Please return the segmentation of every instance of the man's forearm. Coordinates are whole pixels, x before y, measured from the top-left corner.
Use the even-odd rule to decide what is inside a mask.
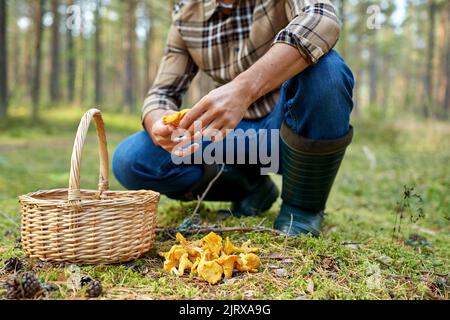
[[[279,87],[284,82],[306,69],[310,64],[302,56],[297,49],[287,44],[277,43],[272,46],[270,50],[251,67],[233,80],[236,83],[250,94],[252,102],[256,101],[261,97]]]

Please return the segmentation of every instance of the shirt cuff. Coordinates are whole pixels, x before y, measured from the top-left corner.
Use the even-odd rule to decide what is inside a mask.
[[[287,29],[282,29],[276,36],[272,44],[279,43],[284,43],[292,46],[297,48],[302,57],[313,64],[317,63],[320,58],[325,54],[320,47],[316,46],[307,39],[299,36],[295,34]]]
[[[147,115],[153,111],[158,110],[170,110],[177,111],[178,107],[176,103],[172,102],[169,98],[165,97],[154,97],[150,96],[145,100],[144,105],[142,109],[141,118],[142,125],[144,126],[144,120]]]

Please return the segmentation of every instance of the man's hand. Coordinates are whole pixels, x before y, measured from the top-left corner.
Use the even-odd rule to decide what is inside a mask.
[[[224,138],[228,130],[235,129],[242,119],[249,106],[261,97],[278,87],[285,81],[301,72],[309,66],[310,62],[305,60],[296,48],[284,43],[278,43],[273,45],[269,51],[247,70],[239,75],[231,82],[212,91],[197,103],[181,120],[179,128],[189,131],[181,138],[177,138],[174,127],[164,125],[161,119],[165,112],[159,110],[150,113],[145,120],[145,126],[154,142],[168,151],[184,157],[196,151],[200,145],[195,143],[184,149],[179,148],[180,143],[187,145],[198,139],[201,135],[211,138],[214,142]],[[201,132],[194,132],[194,125],[195,121],[201,121]]]
[[[185,132],[183,136],[177,134],[177,128],[171,125],[165,125],[162,120],[162,116],[174,113],[174,111],[161,111],[157,110],[145,116],[144,125],[149,135],[155,144],[161,147],[167,151],[172,152],[181,158],[197,151],[199,147],[198,143],[191,144],[192,141],[198,139],[200,135],[194,136],[191,141],[191,136]],[[191,145],[184,149],[180,147],[182,145]]]
[[[279,87],[285,81],[291,78],[308,67],[309,63],[300,55],[299,50],[287,44],[279,43],[272,46],[268,52],[247,70],[239,75],[231,82],[212,91],[201,100],[188,112],[180,123],[180,127],[184,129],[188,129],[192,135],[194,132],[194,122],[198,120],[201,121],[202,131],[202,135],[211,138],[215,141],[214,136],[219,130],[221,134],[218,138],[224,138],[227,129],[234,129],[239,124],[250,105],[264,95]]]
[[[213,90],[199,101],[184,117],[180,123],[180,128],[188,130],[191,135],[194,134],[194,122],[199,121],[202,130],[201,135],[216,141],[225,138],[227,129],[234,129],[243,118],[246,111],[253,102],[253,98],[246,89],[246,85],[242,82],[238,81],[233,81]]]

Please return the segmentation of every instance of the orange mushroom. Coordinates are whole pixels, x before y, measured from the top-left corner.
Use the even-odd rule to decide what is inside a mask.
[[[190,109],[184,109],[180,111],[175,113],[163,116],[162,120],[165,125],[172,125],[176,127],[178,127],[181,121],[185,115]]]
[[[249,254],[240,254],[240,255],[236,262],[236,267],[239,271],[244,272],[257,272],[258,267],[262,264],[261,263],[260,259],[256,254],[252,253],[247,253]]]
[[[224,255],[219,258],[215,260],[222,266],[225,278],[230,279],[232,276],[235,264],[238,259],[238,256],[234,255]]]

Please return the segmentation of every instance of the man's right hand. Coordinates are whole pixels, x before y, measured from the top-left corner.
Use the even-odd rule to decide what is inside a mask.
[[[194,143],[187,147],[181,148],[184,145],[189,145],[192,141],[200,138],[202,134],[197,133],[192,140],[188,132],[183,130],[184,137],[178,137],[177,134],[178,129],[171,125],[163,124],[162,117],[176,112],[172,111],[156,110],[146,115],[144,121],[144,125],[149,135],[155,144],[169,152],[173,152],[176,156],[183,157],[187,156],[197,151],[199,147],[199,143]]]

